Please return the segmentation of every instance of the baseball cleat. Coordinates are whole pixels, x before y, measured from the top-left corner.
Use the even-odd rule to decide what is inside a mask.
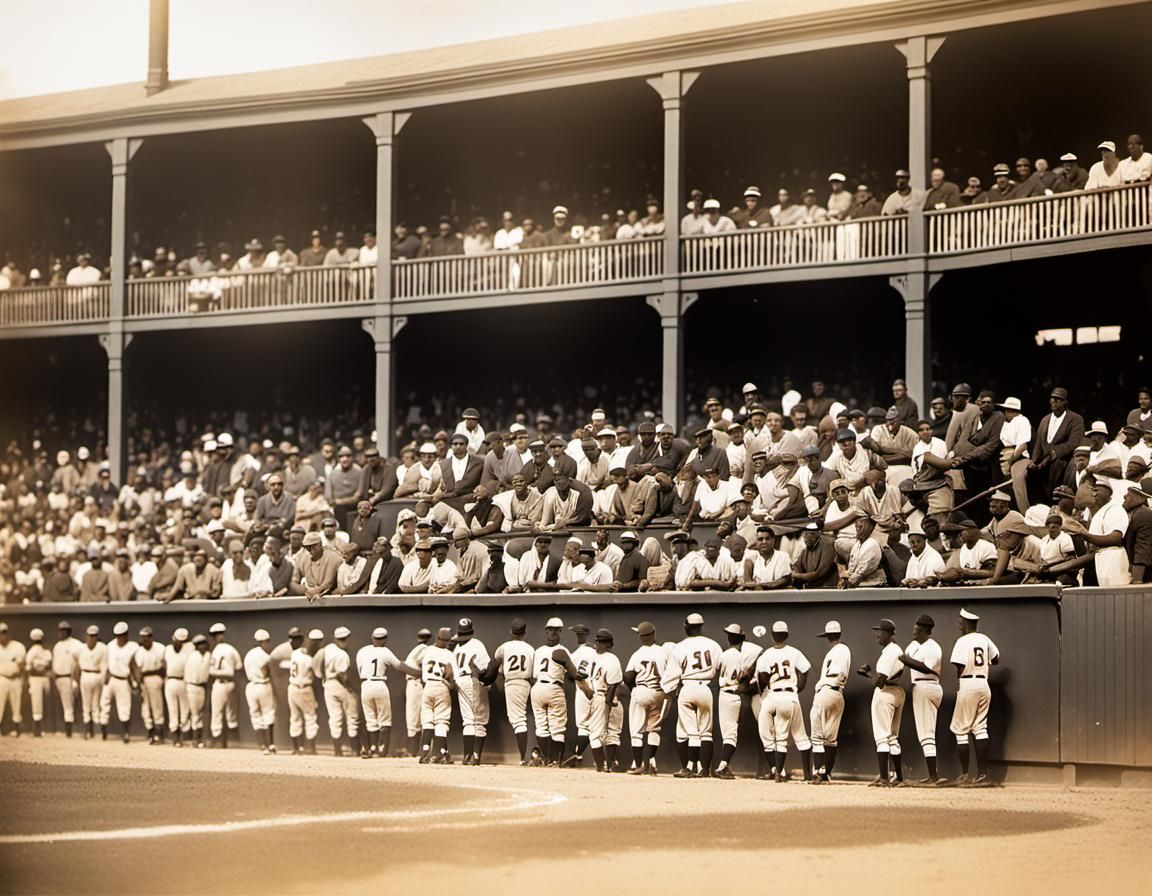
[[[890,787],[891,785],[889,780],[885,778],[877,778],[868,784],[869,787]]]
[[[687,768],[681,768],[680,770],[673,774],[673,777],[679,779],[687,779],[695,776],[694,772]]]
[[[638,766],[630,769],[626,772],[630,775],[643,775],[647,773],[647,769],[642,766]]]
[[[583,756],[580,754],[573,754],[567,758],[561,763],[562,767],[569,768],[576,768],[582,766]]]
[[[727,766],[714,772],[712,776],[719,779],[728,780],[735,780],[736,777]]]
[[[981,788],[992,787],[993,784],[986,774],[981,774],[970,780],[965,786],[971,788]]]

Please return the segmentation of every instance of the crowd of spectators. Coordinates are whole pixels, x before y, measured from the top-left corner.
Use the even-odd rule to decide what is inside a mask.
[[[286,425],[277,438],[242,438],[229,431],[185,432],[184,450],[140,455],[123,484],[87,446],[50,453],[10,448],[0,469],[0,592],[6,601],[172,600],[300,595],[313,599],[349,593],[695,590],[1007,584],[1031,581],[1115,585],[1152,580],[1152,391],[1140,389],[1138,405],[1120,425],[1091,422],[1070,409],[1068,392],[1056,386],[1042,418],[1017,399],[959,384],[922,414],[898,379],[886,407],[848,408],[815,382],[805,396],[791,388],[768,408],[755,383],[745,383],[736,401],[709,396],[702,424],[686,438],[653,414],[620,414],[599,408],[561,428],[549,413],[511,419],[505,429],[468,407],[451,431],[421,432],[391,458],[367,434],[321,440],[315,451],[303,450]],[[552,538],[565,538],[563,558],[552,554]]]
[[[879,184],[852,182],[840,171],[829,174],[825,193],[809,186],[796,198],[788,188],[777,189],[774,203],[767,201],[758,186],[746,186],[740,203],[726,208],[722,200],[693,189],[679,228],[682,236],[705,235],[757,228],[798,226],[905,214],[915,209],[936,210],[984,204],[1148,181],[1152,176],[1152,157],[1139,134],[1130,134],[1125,143],[1126,156],[1120,158],[1114,141],[1104,140],[1095,148],[1101,158],[1085,169],[1074,152],[1063,152],[1055,169],[1045,158],[1018,158],[1013,165],[997,162],[987,176],[969,175],[963,187],[948,180],[943,166],[933,167],[925,187],[913,186],[907,169],[896,170],[890,193]],[[494,252],[553,248],[661,236],[665,233],[665,219],[658,200],[650,197],[643,210],[620,208],[589,219],[557,203],[545,224],[504,210],[498,224],[480,215],[462,225],[450,215],[442,215],[434,227],[396,223],[388,248],[394,260],[482,255]],[[128,279],[180,276],[196,277],[262,270],[290,271],[297,267],[374,265],[380,251],[375,230],[358,233],[334,232],[329,247],[321,230],[312,231],[308,245],[296,251],[283,233],[274,235],[268,246],[255,236],[243,244],[243,252],[233,252],[231,243],[197,241],[189,254],[176,247],[157,247],[150,257],[134,254],[128,261]],[[11,252],[0,272],[0,289],[38,286],[87,285],[108,277],[108,269],[92,263],[91,253],[79,252],[74,261],[58,255],[46,271],[34,268],[25,273]]]

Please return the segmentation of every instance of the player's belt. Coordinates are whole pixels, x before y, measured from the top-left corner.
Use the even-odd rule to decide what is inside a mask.
[[[213,677],[214,681],[221,682],[231,682],[234,680],[234,676],[230,675],[215,675],[211,677]]]
[[[72,678],[72,673],[53,673],[53,677],[58,679],[63,678]],[[87,671],[86,669],[81,671]]]
[[[163,674],[160,670],[156,670],[152,671],[146,671],[141,673],[143,677],[155,676],[159,676]]]
[[[734,688],[722,688],[721,690],[722,692],[736,695],[740,694],[738,690]]]
[[[785,687],[781,688],[772,688],[771,691],[774,692],[790,692],[795,693],[795,688],[789,687]]]
[[[295,683],[290,682],[290,686],[302,689],[311,688],[311,682],[305,684]]]
[[[183,676],[173,675],[166,676],[166,680],[183,680]]]
[[[372,678],[364,679],[364,681],[375,682],[383,683],[386,682],[386,678]]]
[[[970,674],[960,675],[960,678],[965,679],[986,679],[987,677],[986,675]]]
[[[111,673],[109,673],[110,677],[115,679],[122,680],[127,680],[128,676],[124,676],[118,675]]]
[[[267,679],[249,679],[248,684],[269,684],[271,680]]]
[[[842,687],[838,685],[826,684],[818,688],[821,690],[826,689],[830,689],[838,692],[842,690]]]
[[[938,678],[923,677],[919,678],[912,679],[913,683],[936,683],[940,682]]]
[[[80,670],[84,673],[99,674],[101,670],[84,669]]]

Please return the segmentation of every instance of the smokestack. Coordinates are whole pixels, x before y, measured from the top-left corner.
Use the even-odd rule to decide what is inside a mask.
[[[145,88],[148,97],[166,89],[169,83],[168,58],[168,34],[169,0],[150,0],[149,25],[149,63]]]

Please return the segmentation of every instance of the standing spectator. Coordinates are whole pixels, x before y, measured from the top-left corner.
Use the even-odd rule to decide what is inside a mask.
[[[322,265],[327,254],[327,249],[322,242],[321,235],[319,230],[313,230],[310,239],[310,245],[304,249],[299,254],[299,262],[302,267],[317,267]]]
[[[1097,148],[1101,153],[1101,160],[1090,167],[1085,187],[1086,190],[1090,190],[1122,185],[1124,183],[1119,161],[1116,154],[1116,147],[1114,141],[1106,140],[1100,143]]]
[[[413,259],[420,255],[422,248],[422,242],[420,238],[410,232],[406,223],[401,222],[394,225],[394,237],[391,247],[393,259]]]
[[[703,193],[699,190],[692,190],[687,206],[688,212],[681,220],[681,236],[699,235],[703,233],[704,213],[704,204]]]
[[[891,215],[906,214],[915,209],[923,208],[926,201],[926,191],[910,186],[910,172],[905,169],[900,169],[895,173],[896,185],[895,191],[886,198],[881,210],[881,215]]]
[[[778,227],[785,226],[793,226],[804,222],[805,214],[803,209],[792,202],[789,191],[781,188],[778,192],[778,203],[769,209],[770,214],[773,225]]]
[[[260,240],[254,238],[245,246],[246,254],[238,259],[236,266],[237,269],[243,271],[251,271],[260,269],[264,263],[264,248]]]
[[[73,286],[90,285],[99,282],[102,276],[100,270],[90,264],[91,258],[90,253],[84,252],[77,255],[77,265],[67,272],[66,285]]]
[[[708,199],[703,204],[704,215],[702,222],[700,232],[704,234],[712,234],[736,231],[736,226],[730,218],[721,214],[720,205],[717,199]]]
[[[761,205],[761,190],[755,186],[750,186],[745,189],[743,196],[744,208],[733,211],[730,216],[738,229],[748,229],[773,225],[770,210]]]
[[[1148,499],[1152,494],[1152,479],[1145,478],[1141,483],[1130,482],[1121,484],[1125,491],[1122,499],[1122,503],[1129,516],[1129,523],[1125,535],[1125,546],[1129,560],[1131,584],[1141,584],[1152,581],[1152,510],[1148,505]]]
[[[455,231],[452,220],[446,216],[439,218],[437,235],[431,238],[426,254],[429,257],[441,257],[456,256],[464,254],[464,248],[462,239]]]
[[[1064,476],[1072,451],[1083,443],[1085,430],[1082,416],[1068,409],[1068,391],[1062,387],[1054,387],[1050,396],[1050,413],[1044,416],[1037,427],[1029,464],[1026,469],[1030,476],[1039,480],[1045,496],[1052,494],[1057,485],[1063,484]]]
[[[334,237],[334,245],[325,256],[323,264],[327,266],[349,266],[357,263],[359,256],[358,250],[347,245],[345,234],[341,232],[337,232]]]
[[[649,198],[646,203],[646,215],[639,221],[638,230],[640,236],[662,236],[665,231],[665,223],[664,216],[660,211],[659,201],[654,198]]]
[[[1023,514],[1029,507],[1027,488],[1023,488],[1029,449],[1033,436],[1031,422],[1022,412],[1022,404],[1019,398],[1009,396],[1000,406],[1004,415],[1004,422],[1000,435],[1001,444],[1000,463],[1000,476],[1013,478],[1014,496],[1018,510]],[[1013,473],[1013,467],[1017,464],[1021,464],[1023,468],[1019,474]]]
[[[1138,134],[1130,134],[1127,139],[1126,144],[1129,156],[1119,162],[1119,172],[1123,183],[1148,182],[1152,177],[1152,155],[1144,152],[1143,138]]]
[[[544,233],[537,228],[535,221],[531,218],[525,218],[522,223],[524,237],[520,247],[525,250],[543,248],[547,246],[547,239]]]
[[[808,187],[803,194],[801,207],[804,217],[801,223],[806,224],[817,224],[828,220],[828,211],[818,204],[816,190]]]
[[[569,220],[569,211],[564,205],[557,205],[552,209],[553,221],[553,227],[545,233],[546,243],[551,246],[567,245],[575,242]]]
[[[956,208],[962,205],[960,198],[960,189],[951,181],[945,180],[945,175],[942,168],[933,168],[929,174],[929,191],[924,198],[924,211],[928,212],[942,208]]]
[[[284,480],[280,473],[274,473],[266,479],[267,492],[256,501],[255,521],[287,530],[294,524],[296,516],[296,499],[286,492]]]
[[[859,184],[856,189],[854,199],[847,215],[848,219],[854,220],[879,216],[881,209],[879,202],[875,199],[869,186],[865,184]]]
[[[216,266],[209,256],[208,247],[203,241],[198,241],[195,246],[195,254],[184,262],[188,268],[190,274],[194,276],[204,276],[215,272]]]
[[[493,244],[492,248],[496,251],[511,250],[517,249],[524,240],[524,229],[516,224],[512,211],[505,211],[502,215],[502,224],[493,237]]]
[[[853,203],[853,196],[845,188],[846,179],[845,175],[839,172],[834,172],[827,177],[831,192],[826,203],[828,218],[834,221],[846,220]]]
[[[342,527],[348,515],[355,506],[363,472],[361,467],[355,464],[352,451],[348,446],[342,446],[337,453],[338,463],[326,480],[325,495]]]
[[[363,243],[358,254],[358,263],[362,265],[375,266],[378,260],[378,246],[375,231],[369,230],[363,234]]]
[[[263,266],[268,269],[278,269],[286,271],[293,269],[300,263],[299,258],[295,252],[288,248],[286,237],[280,234],[273,237],[273,250],[265,256]]]
[[[1065,190],[1080,190],[1084,189],[1088,179],[1088,173],[1078,165],[1078,156],[1070,152],[1060,156],[1061,168],[1057,173],[1066,183]]]
[[[465,255],[470,256],[483,255],[493,251],[493,241],[489,225],[486,219],[479,217],[473,220],[468,232],[463,241],[463,251]]]
[[[903,379],[896,379],[892,384],[893,406],[898,414],[897,418],[900,423],[914,430],[920,418],[917,403],[908,395],[906,383]]]

